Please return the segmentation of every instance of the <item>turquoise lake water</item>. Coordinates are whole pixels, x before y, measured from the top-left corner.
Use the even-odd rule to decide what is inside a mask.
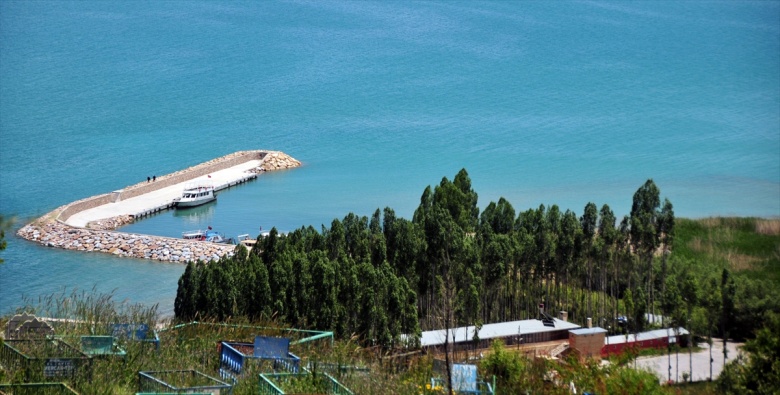
[[[424,188],[467,168],[482,207],[503,196],[519,211],[552,203],[580,214],[586,203],[609,204],[619,217],[628,213],[634,191],[651,177],[683,218],[723,215],[777,217],[780,209],[780,2],[511,2],[361,2],[347,1],[237,2],[15,1],[0,1],[0,214],[17,217],[17,227],[68,202],[111,191],[242,149],[279,149],[304,162],[303,168],[271,174],[220,194],[217,203],[188,212],[165,212],[122,229],[133,232],[177,236],[186,230],[210,225],[230,236],[275,227],[283,231],[311,225],[317,228],[351,212],[366,216],[387,205],[410,219]],[[116,293],[117,299],[159,305],[162,314],[171,314],[181,265],[49,249],[7,234],[8,248],[0,254],[0,313],[12,310],[25,300],[75,287]]]

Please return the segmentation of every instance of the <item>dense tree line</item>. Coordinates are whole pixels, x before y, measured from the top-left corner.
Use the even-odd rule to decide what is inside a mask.
[[[367,344],[392,345],[399,341],[402,334],[419,332],[415,293],[403,276],[397,276],[379,252],[382,246],[372,245],[371,240],[380,241],[368,229],[365,219],[350,215],[343,221],[335,221],[330,230],[320,233],[310,227],[300,229],[286,236],[280,236],[274,228],[267,237],[260,238],[258,247],[248,254],[243,246],[239,247],[235,256],[212,264],[190,263],[180,279],[175,304],[176,318],[187,320],[202,317],[224,320],[230,317],[244,316],[254,319],[277,319],[295,327],[331,329],[342,339],[358,332]],[[352,230],[364,233],[359,238]]]
[[[733,279],[708,279],[702,284],[670,252],[674,241],[675,219],[672,205],[667,198],[661,205],[660,190],[650,179],[635,192],[631,213],[618,221],[610,207],[587,203],[581,216],[552,204],[517,213],[511,204],[503,198],[489,203],[481,213],[477,205],[478,196],[465,169],[460,171],[452,181],[444,177],[437,186],[425,188],[412,220],[397,217],[392,209],[376,210],[370,218],[351,213],[319,231],[307,226],[281,236],[274,228],[267,237],[259,237],[257,247],[248,254],[240,248],[236,256],[213,264],[189,264],[180,280],[174,309],[177,318],[242,316],[276,318],[292,326],[333,330],[341,337],[357,334],[368,344],[393,345],[401,334],[438,328],[490,323],[537,317],[537,304],[545,303],[548,312],[567,311],[572,321],[584,323],[586,317],[613,332],[643,329],[645,312],[659,312],[674,319],[664,325],[690,323],[692,310],[716,312],[708,316],[709,328],[722,333],[734,324]],[[626,314],[630,328],[621,325],[627,321],[616,319]],[[718,288],[704,296],[702,289]]]

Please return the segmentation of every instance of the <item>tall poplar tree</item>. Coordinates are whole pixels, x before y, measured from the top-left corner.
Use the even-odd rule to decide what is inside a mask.
[[[602,292],[606,295],[608,271],[608,267],[611,262],[613,266],[617,266],[613,263],[614,259],[617,239],[616,219],[610,207],[604,203],[600,211],[598,234],[599,244],[600,249],[599,254],[599,259],[602,272]],[[616,301],[616,295],[614,285],[615,281],[610,281],[610,296]],[[617,313],[617,303],[614,303],[611,313],[613,320]],[[602,315],[606,312],[602,307]],[[606,297],[604,299],[606,303]]]
[[[663,299],[665,291],[665,282],[667,274],[667,261],[674,241],[675,219],[672,203],[668,199],[664,199],[664,203],[659,216],[658,223],[658,233],[662,248],[661,288],[661,299]],[[662,326],[665,322],[666,311],[662,309]]]
[[[652,263],[653,255],[659,244],[658,222],[660,202],[660,191],[651,178],[634,193],[632,207],[630,215],[630,241],[635,253],[640,257],[640,265],[644,263],[645,269],[645,291],[647,299],[646,303],[652,310],[653,302],[653,276]]]
[[[583,254],[587,263],[587,281],[586,288],[588,292],[593,291],[592,276],[593,278],[593,266],[594,244],[598,221],[598,211],[597,207],[594,203],[590,202],[585,207],[582,217],[580,217],[580,221],[583,243]],[[587,315],[592,317],[593,313],[591,303],[591,297],[587,298]]]
[[[186,267],[184,272],[178,281],[177,293],[174,304],[174,310],[175,316],[183,320],[191,320],[196,316],[197,310],[196,304],[198,291],[197,285],[199,281],[197,268],[195,263],[189,262]]]

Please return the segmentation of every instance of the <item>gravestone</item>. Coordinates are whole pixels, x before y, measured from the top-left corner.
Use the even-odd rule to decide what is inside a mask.
[[[35,315],[23,313],[23,314],[13,316],[8,322],[5,334],[5,339],[20,339],[43,338],[54,335],[54,330],[50,324],[37,318]]]

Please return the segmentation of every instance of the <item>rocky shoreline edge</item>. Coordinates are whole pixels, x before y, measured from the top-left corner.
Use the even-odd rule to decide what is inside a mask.
[[[233,254],[236,246],[150,235],[126,233],[114,230],[124,225],[134,222],[135,218],[129,214],[90,222],[85,228],[68,225],[65,221],[70,216],[82,210],[101,204],[109,198],[110,194],[104,194],[80,200],[57,208],[18,230],[16,234],[20,237],[50,247],[89,252],[100,252],[122,257],[149,259],[166,262],[175,262],[214,261]],[[280,151],[240,151],[202,163],[180,171],[158,177],[156,183],[150,184],[144,181],[121,190],[129,196],[136,196],[148,192],[154,188],[160,188],[205,174],[233,166],[238,163],[260,159],[262,163],[252,171],[261,172],[289,169],[301,166],[301,162]]]

